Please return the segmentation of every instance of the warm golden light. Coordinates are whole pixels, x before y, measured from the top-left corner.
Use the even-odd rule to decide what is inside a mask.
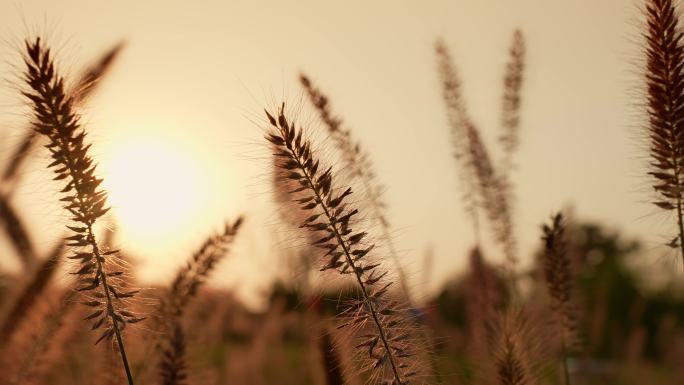
[[[187,223],[192,222],[201,205],[202,197],[201,169],[187,153],[173,143],[165,142],[156,138],[145,138],[133,142],[123,143],[113,150],[111,160],[103,165],[105,189],[110,193],[110,203],[120,225],[125,227],[126,231],[143,237],[170,236]]]

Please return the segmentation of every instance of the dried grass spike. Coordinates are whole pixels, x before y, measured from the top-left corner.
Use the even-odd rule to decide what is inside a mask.
[[[520,119],[521,91],[523,79],[525,48],[525,44],[522,32],[517,29],[513,34],[511,45],[509,51],[509,60],[507,64],[504,79],[504,90],[502,104],[502,112],[501,123],[503,131],[499,138],[504,154],[504,169],[503,174],[506,175],[512,166],[512,156],[519,144],[519,129]]]
[[[576,324],[571,303],[572,284],[571,263],[567,250],[565,235],[565,226],[562,214],[559,213],[553,216],[551,225],[543,225],[544,257],[544,271],[552,309],[557,318],[560,329],[563,368],[566,385],[570,383],[567,361],[567,356],[574,343],[576,332]]]
[[[156,347],[162,354],[158,362],[159,374],[163,384],[182,384],[187,377],[184,367],[184,335],[181,324],[182,318],[189,302],[197,293],[198,288],[204,283],[218,262],[228,254],[229,248],[238,233],[243,221],[242,216],[232,223],[226,222],[222,231],[207,238],[186,264],[178,272],[168,291],[162,301],[157,315],[154,319],[156,327],[160,333],[160,337],[149,345],[150,349]],[[153,351],[148,351],[150,355]]]
[[[472,218],[476,238],[479,246],[479,227],[478,210],[482,209],[486,214],[496,242],[501,246],[505,255],[511,283],[512,291],[515,292],[515,268],[517,264],[517,242],[513,230],[513,222],[511,210],[510,193],[508,186],[493,165],[488,151],[481,137],[480,132],[467,113],[460,89],[461,85],[447,48],[443,42],[438,41],[436,47],[438,70],[441,80],[443,98],[445,102],[451,132],[452,144],[454,155],[459,166],[460,179],[463,185],[463,193],[466,210]]]
[[[525,322],[525,318],[521,310],[510,310],[505,313],[500,315],[500,323],[498,333],[497,343],[498,349],[495,355],[495,365],[499,385],[526,385],[531,383],[531,375],[527,355],[527,332]]]
[[[408,281],[391,236],[391,226],[386,214],[387,205],[382,198],[382,188],[378,185],[377,180],[370,157],[362,148],[361,143],[352,139],[351,130],[342,128],[342,120],[333,113],[327,96],[318,88],[312,82],[305,74],[300,74],[300,82],[307,94],[310,101],[317,110],[342,156],[344,163],[344,168],[349,171],[352,178],[360,182],[364,190],[366,201],[381,229],[383,242],[387,245],[390,256],[395,266],[401,288],[410,305],[411,303],[411,295],[408,285]]]
[[[181,326],[178,322],[174,322],[171,332],[167,347],[162,354],[162,360],[160,364],[160,373],[162,385],[181,385],[185,384],[187,379],[185,359],[185,340],[183,331]]]
[[[185,266],[180,269],[171,285],[166,300],[162,305],[166,307],[163,311],[166,314],[172,314],[180,317],[188,302],[195,294],[200,285],[203,284],[216,264],[228,253],[228,249],[236,237],[244,219],[240,217],[232,223],[226,221],[223,231],[217,234],[210,236],[192,256]]]
[[[66,238],[68,246],[74,248],[74,253],[70,258],[79,262],[79,267],[72,274],[76,275],[81,285],[76,289],[84,294],[84,305],[92,307],[92,312],[87,318],[92,320],[92,329],[101,329],[101,334],[95,343],[115,337],[129,384],[133,384],[121,331],[129,324],[141,321],[142,317],[125,310],[130,298],[136,294],[136,290],[122,291],[123,277],[109,275],[111,266],[116,264],[116,252],[102,251],[92,227],[108,211],[106,193],[98,187],[103,181],[96,176],[96,164],[89,154],[90,145],[85,143],[86,133],[75,110],[74,97],[66,92],[65,82],[55,67],[50,49],[38,38],[33,41],[25,41],[24,61],[26,66],[24,77],[26,88],[23,94],[31,107],[33,129],[48,140],[47,148],[53,161],[49,166],[56,175],[53,179],[64,184],[61,201],[71,216],[72,225],[68,227],[73,235]]]
[[[75,101],[80,103],[86,101],[93,93],[99,84],[101,79],[109,72],[112,66],[126,45],[125,41],[120,41],[102,54],[100,58],[82,73],[75,87]]]
[[[684,260],[684,226],[682,215],[683,168],[684,156],[684,75],[682,71],[684,64],[684,44],[676,8],[672,0],[649,0],[646,4],[647,31],[645,35],[646,45],[646,60],[645,77],[647,88],[647,106],[648,122],[647,133],[650,144],[650,155],[651,159],[649,175],[651,175],[654,189],[657,197],[653,203],[662,210],[675,211],[677,219],[679,246]]]
[[[379,276],[383,275],[378,262],[368,255],[359,260],[354,256],[369,247],[368,234],[355,228],[354,216],[359,212],[347,198],[351,192],[347,187],[337,188],[334,184],[334,174],[331,168],[318,167],[319,162],[309,141],[303,137],[303,131],[286,118],[284,103],[277,113],[266,113],[270,126],[265,138],[286,156],[276,164],[279,168],[290,171],[302,188],[292,192],[292,201],[299,202],[300,208],[311,215],[301,226],[315,233],[319,239],[313,245],[322,250],[324,261],[323,270],[334,270],[341,274],[351,275],[358,286],[361,298],[351,303],[343,314],[346,321],[345,326],[357,331],[357,350],[367,363],[360,368],[370,371],[371,378],[378,382],[399,385],[408,384],[416,374],[409,366],[408,358],[413,356],[410,335],[407,331],[408,324],[402,316],[401,308],[392,300],[384,289],[389,282]]]
[[[76,89],[74,102],[78,103],[85,102],[89,98],[99,85],[101,80],[106,74],[112,66],[121,51],[125,46],[124,42],[119,42],[102,55],[97,62],[89,67],[80,77],[76,84],[75,89]],[[15,177],[36,142],[37,133],[33,130],[28,130],[21,142],[12,155],[8,164],[5,168],[2,178],[3,182],[17,181]]]

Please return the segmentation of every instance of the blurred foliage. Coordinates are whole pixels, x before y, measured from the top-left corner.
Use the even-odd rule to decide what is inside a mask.
[[[665,352],[668,340],[664,334],[674,333],[676,329],[682,329],[684,318],[684,298],[667,287],[654,291],[644,290],[642,280],[649,278],[640,275],[628,267],[629,259],[638,256],[641,249],[639,243],[633,240],[624,240],[616,233],[610,233],[597,224],[582,224],[571,227],[571,250],[577,267],[576,284],[580,310],[579,314],[582,333],[585,339],[584,350],[587,355],[602,358],[624,358],[629,351],[630,336],[645,331],[645,338],[636,354],[650,360],[660,360]]]
[[[574,362],[574,371],[588,383],[631,384],[637,378],[664,378],[664,374],[681,367],[684,362],[681,354],[684,350],[684,296],[670,285],[648,290],[649,273],[633,267],[635,259],[644,255],[638,241],[624,238],[618,233],[596,223],[577,223],[568,226],[569,250],[573,262],[574,282],[573,302],[575,306],[579,333]],[[437,334],[453,339],[457,330],[468,331],[467,302],[467,272],[446,283],[431,305],[434,309],[432,322]],[[448,365],[452,371],[457,372],[462,382],[470,383],[472,367],[468,365],[464,354],[467,350],[467,342],[455,346],[452,341],[441,352],[440,366]],[[542,278],[541,249],[534,264],[524,276],[532,289],[528,299],[530,306],[547,307],[546,288]],[[650,374],[635,377],[625,376],[626,372],[638,373],[641,368]],[[554,378],[553,372],[543,377]]]
[[[670,286],[654,289],[647,284],[650,279],[645,270],[634,268],[636,260],[643,255],[639,243],[594,223],[579,223],[568,226],[569,248],[575,277],[574,294],[580,341],[571,361],[574,384],[676,384],[684,366],[684,297]],[[343,298],[360,294],[351,287],[333,287],[307,291],[286,279],[273,284],[266,307],[262,312],[251,312],[232,297],[232,293],[208,288],[201,291],[184,322],[187,330],[188,360],[195,383],[223,383],[249,380],[256,384],[320,384],[322,369],[318,341],[322,324],[335,333],[333,316],[345,308]],[[434,341],[435,363],[446,383],[481,384],[483,363],[469,349],[468,299],[470,270],[466,271],[449,282],[421,307],[413,310],[416,322],[426,327]],[[86,352],[99,351],[103,346],[93,347],[90,334],[79,332],[81,314],[74,314],[63,333],[66,343],[42,377],[50,383],[69,384],[91,383],[101,376],[100,367],[88,361]],[[527,304],[541,316],[532,327],[537,336],[548,336],[548,301],[538,258],[531,268],[520,276]],[[558,370],[552,353],[545,357],[536,379],[538,384],[557,384]],[[132,342],[131,353],[138,365],[151,365],[141,360],[143,349]],[[506,287],[499,271],[490,261],[487,265],[496,274],[496,291]],[[0,288],[0,298],[18,278],[6,275]],[[354,342],[335,339],[340,354],[345,354]],[[151,367],[147,373],[154,380],[157,367]]]

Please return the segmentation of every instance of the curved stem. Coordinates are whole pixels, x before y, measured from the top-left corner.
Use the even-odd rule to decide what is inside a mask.
[[[96,261],[99,273],[102,280],[102,284],[105,294],[107,302],[107,312],[112,322],[112,327],[115,334],[123,365],[126,373],[127,379],[129,385],[134,385],[134,384],[125,349],[122,337],[117,322],[113,316],[114,314],[114,309],[104,267],[101,261],[101,254],[94,235],[92,231],[92,225],[88,225],[88,240],[91,245]]]

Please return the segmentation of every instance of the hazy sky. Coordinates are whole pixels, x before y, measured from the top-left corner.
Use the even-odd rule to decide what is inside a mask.
[[[27,31],[47,31],[66,69],[74,73],[122,38],[128,43],[122,57],[84,114],[105,179],[109,177],[116,212],[121,216],[121,242],[141,258],[140,274],[147,279],[166,280],[211,229],[218,228],[224,218],[245,212],[248,224],[229,260],[222,264],[214,282],[238,289],[245,297],[254,297],[279,267],[272,256],[280,245],[271,237],[277,217],[271,213],[267,150],[255,121],[263,109],[284,97],[293,103],[302,95],[295,75],[305,70],[332,99],[333,106],[372,155],[389,204],[394,234],[416,289],[420,292],[424,256],[431,247],[435,262],[430,284],[432,288],[461,269],[473,238],[459,198],[455,168],[432,48],[436,37],[445,38],[460,73],[470,113],[487,138],[493,157],[496,152],[503,69],[512,30],[521,28],[527,41],[521,143],[514,180],[516,184],[516,230],[525,257],[538,246],[539,226],[553,211],[573,204],[578,217],[603,221],[630,234],[640,234],[650,248],[667,237],[670,224],[646,204],[648,185],[638,138],[640,124],[638,3],[624,0],[426,1],[270,1],[0,1],[1,73],[10,82],[17,76],[15,47]],[[15,200],[36,219],[35,228],[43,248],[47,248],[65,217],[51,202],[53,188],[28,168],[25,183]],[[129,186],[150,184],[138,169],[160,170],[168,163],[176,166],[156,176],[167,193],[144,222],[146,204],[126,202],[127,196],[136,196]],[[17,114],[18,96],[10,86],[0,91],[0,121],[3,125],[2,159],[6,157],[10,142],[20,137],[22,116]],[[654,264],[669,264],[659,249],[652,249]],[[169,204],[180,213],[184,223],[175,223]],[[499,250],[489,247],[491,258],[499,260]],[[142,166],[136,159],[154,158]]]

